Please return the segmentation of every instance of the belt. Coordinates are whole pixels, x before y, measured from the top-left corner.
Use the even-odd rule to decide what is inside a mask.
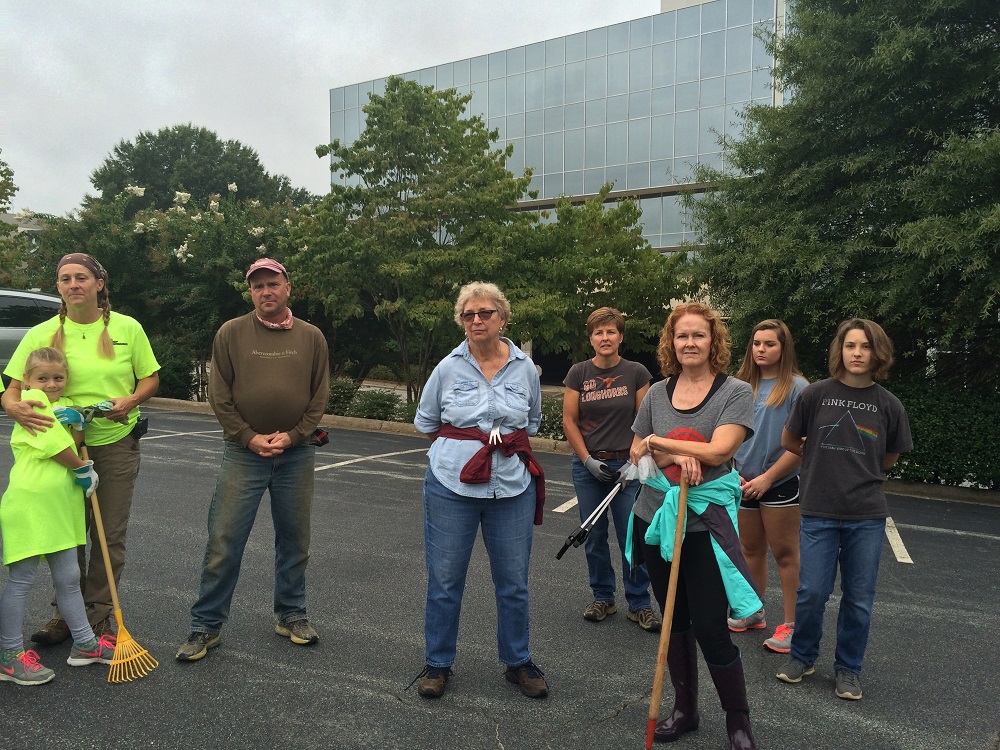
[[[624,450],[622,451],[592,451],[590,455],[599,460],[626,460],[630,458],[630,450]]]

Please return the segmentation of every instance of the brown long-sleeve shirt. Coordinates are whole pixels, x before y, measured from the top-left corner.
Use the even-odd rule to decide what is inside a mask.
[[[225,438],[246,447],[254,435],[287,432],[293,445],[303,444],[314,431],[325,411],[329,395],[329,363],[327,342],[318,328],[297,318],[290,330],[274,330],[263,326],[252,312],[223,324],[214,338],[212,368],[207,397],[223,429]]]

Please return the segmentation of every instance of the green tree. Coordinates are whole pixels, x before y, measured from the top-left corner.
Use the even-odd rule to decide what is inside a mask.
[[[203,203],[182,195],[168,211],[149,207],[133,214],[132,203],[144,197],[128,189],[110,201],[96,200],[76,216],[52,220],[42,237],[43,268],[48,279],[54,278],[56,261],[66,252],[83,251],[96,256],[108,270],[111,299],[115,309],[136,317],[151,337],[171,341],[171,357],[183,350],[195,369],[204,374],[215,332],[224,321],[249,311],[244,271],[257,257],[270,256],[284,262],[297,251],[287,236],[297,209],[289,203],[268,206],[257,200],[238,200],[238,189],[223,196],[212,194]],[[294,286],[293,309],[297,316],[309,318],[319,306],[311,303]]]
[[[38,231],[20,231],[16,225],[3,222],[0,226],[0,286],[25,289],[32,288],[44,288],[37,243],[38,239]],[[14,172],[4,160],[0,157],[0,212],[8,212],[11,206],[11,201],[18,190],[14,177]],[[39,219],[43,221],[51,217],[37,215],[25,210],[14,217],[18,219]]]
[[[927,348],[961,349],[974,340],[985,365],[1000,355],[1000,329],[997,325],[1000,239],[996,188],[1000,158],[1000,5],[979,0],[796,0],[785,34],[767,42],[776,59],[775,78],[788,99],[782,107],[749,106],[743,140],[724,141],[724,156],[730,171],[700,170],[698,179],[719,182],[719,191],[689,202],[704,244],[693,267],[695,288],[707,287],[713,301],[730,313],[738,339],[760,318],[778,316],[788,321],[802,348],[805,362],[818,371],[834,328],[841,319],[855,314],[880,320],[893,337],[905,368],[924,368]]]
[[[0,212],[5,212],[9,211],[13,197],[16,193],[18,189],[14,181],[14,172],[9,166],[7,162],[0,157]],[[2,154],[2,149],[0,149],[0,154]]]
[[[130,185],[145,188],[145,195],[131,204],[132,212],[147,208],[169,209],[173,204],[176,191],[188,193],[198,201],[205,201],[213,194],[226,195],[229,183],[238,185],[240,198],[259,200],[266,204],[276,204],[288,199],[297,205],[306,202],[310,197],[306,190],[293,188],[285,175],[270,175],[264,168],[256,151],[234,140],[221,140],[216,133],[205,128],[186,124],[161,129],[157,132],[143,131],[132,141],[122,140],[103,163],[91,174],[91,182],[104,200],[112,200]],[[94,197],[86,196],[85,206],[94,201]]]
[[[592,354],[585,332],[586,317],[595,309],[604,306],[616,307],[628,315],[628,333],[626,341],[630,349],[637,351],[650,349],[649,339],[657,335],[663,326],[671,300],[682,296],[675,272],[681,256],[667,257],[652,249],[641,234],[641,211],[636,201],[624,200],[613,206],[604,203],[612,185],[606,184],[598,195],[578,206],[562,198],[557,202],[555,222],[538,224],[521,260],[521,272],[515,276],[523,282],[510,293],[518,300],[517,317],[530,333],[536,347],[547,352],[568,352],[576,362]]]
[[[460,284],[476,279],[496,280],[503,284],[511,261],[533,217],[511,211],[530,183],[530,173],[516,179],[504,166],[512,150],[490,149],[497,138],[497,131],[488,131],[479,116],[467,117],[465,111],[471,95],[459,95],[453,89],[441,92],[392,76],[383,95],[373,97],[365,107],[366,129],[350,147],[337,142],[317,148],[318,156],[331,156],[331,170],[347,175],[349,186],[334,184],[329,195],[304,217],[293,234],[298,244],[309,247],[294,260],[312,289],[323,290],[327,311],[337,326],[372,314],[385,325],[408,386],[408,401],[416,398],[442,346],[454,344],[459,334],[452,319],[454,298]]]

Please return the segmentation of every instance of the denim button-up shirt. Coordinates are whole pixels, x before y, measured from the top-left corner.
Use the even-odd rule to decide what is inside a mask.
[[[536,435],[541,419],[541,391],[538,373],[531,359],[510,340],[502,338],[509,347],[509,359],[491,381],[487,381],[465,340],[438,364],[424,387],[414,421],[416,428],[426,434],[437,432],[446,423],[460,428],[477,427],[487,434],[497,425],[503,435],[524,428],[529,435]],[[531,478],[525,465],[517,455],[505,458],[498,450],[492,453],[490,482],[483,484],[470,484],[459,481],[461,470],[483,444],[476,440],[461,440],[437,437],[428,452],[431,472],[444,486],[457,494],[469,497],[513,497],[526,491]]]

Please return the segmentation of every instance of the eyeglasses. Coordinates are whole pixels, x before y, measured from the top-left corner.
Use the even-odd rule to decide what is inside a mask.
[[[462,312],[459,317],[466,323],[471,323],[478,314],[480,320],[484,322],[489,321],[495,313],[499,311],[495,309],[488,309],[472,312]]]

